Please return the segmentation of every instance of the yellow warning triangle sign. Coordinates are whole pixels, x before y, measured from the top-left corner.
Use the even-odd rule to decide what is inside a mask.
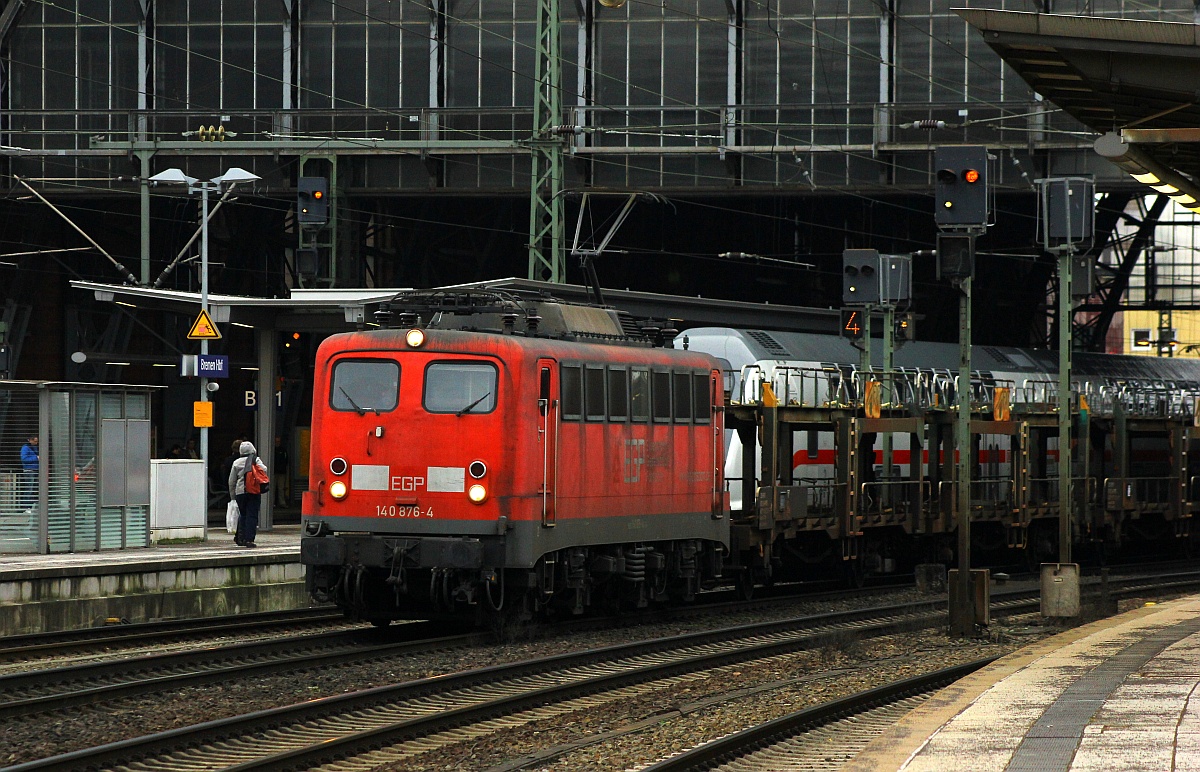
[[[209,315],[207,311],[202,309],[192,326],[187,336],[188,339],[197,340],[213,340],[221,338],[221,334]]]

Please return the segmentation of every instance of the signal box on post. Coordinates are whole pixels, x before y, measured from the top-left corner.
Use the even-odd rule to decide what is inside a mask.
[[[948,146],[935,149],[936,178],[935,183],[935,222],[939,227],[962,228],[986,226],[989,218],[988,163],[987,149],[982,146]]]
[[[937,273],[939,279],[959,279],[972,277],[974,272],[974,246],[975,234],[965,232],[948,232],[937,234]]]
[[[299,177],[297,183],[297,220],[300,225],[312,228],[326,225],[329,219],[328,198],[328,180],[323,177]]]
[[[843,251],[843,302],[848,305],[861,305],[878,304],[880,300],[880,255],[876,249],[848,249]]]

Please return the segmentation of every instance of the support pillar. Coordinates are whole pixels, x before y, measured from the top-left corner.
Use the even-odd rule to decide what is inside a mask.
[[[257,381],[258,401],[255,441],[255,445],[269,472],[273,486],[282,484],[278,472],[274,467],[274,452],[275,422],[277,406],[275,393],[277,349],[277,334],[274,328],[260,328],[255,330],[258,365],[259,369]],[[258,529],[270,532],[273,528],[274,491],[262,496]]]

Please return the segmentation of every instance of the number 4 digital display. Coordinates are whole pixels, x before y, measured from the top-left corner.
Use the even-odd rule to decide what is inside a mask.
[[[857,339],[863,337],[863,330],[861,313],[861,309],[842,309],[841,314],[841,335],[848,338]]]

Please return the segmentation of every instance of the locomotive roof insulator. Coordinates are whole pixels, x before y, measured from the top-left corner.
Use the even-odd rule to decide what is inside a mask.
[[[388,305],[384,305],[375,311],[373,315],[380,328],[387,329],[391,327],[393,313]]]
[[[410,311],[405,311],[400,313],[399,318],[400,327],[415,327],[419,322],[419,317],[417,313]]]
[[[503,329],[503,334],[509,335],[513,334],[518,316],[517,314],[509,312],[502,315]]]
[[[533,334],[537,332],[539,325],[542,320],[542,317],[535,313],[531,313],[526,318],[527,329],[530,334]]]

